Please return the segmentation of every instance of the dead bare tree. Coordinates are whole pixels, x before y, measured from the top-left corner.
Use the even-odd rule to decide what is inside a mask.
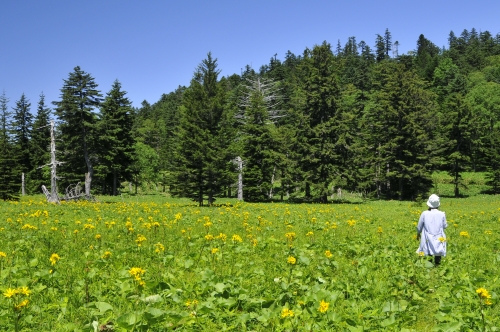
[[[53,119],[50,124],[51,142],[50,147],[51,157],[51,161],[50,163],[40,167],[40,168],[48,166],[52,167],[51,168],[51,191],[49,192],[45,186],[46,185],[42,185],[42,190],[46,196],[48,202],[55,203],[60,203],[60,199],[57,192],[57,166],[63,163],[56,160],[56,146],[55,144],[54,123]]]
[[[285,116],[284,111],[275,108],[281,104],[282,100],[279,92],[280,90],[277,83],[274,80],[261,77],[257,75],[252,78],[246,78],[246,84],[242,84],[243,94],[238,105],[240,110],[236,114],[235,118],[242,123],[246,123],[246,119],[245,112],[246,108],[251,106],[251,99],[254,94],[257,93],[261,95],[268,113],[270,121],[275,122],[280,118]]]

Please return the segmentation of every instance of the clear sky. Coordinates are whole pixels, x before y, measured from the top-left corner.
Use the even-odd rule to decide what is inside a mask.
[[[386,27],[391,31],[393,42],[399,41],[399,55],[415,49],[418,36],[422,34],[440,47],[447,46],[447,36],[452,29],[457,36],[465,29],[488,30],[494,35],[500,32],[500,0],[418,0],[391,0],[309,1],[237,0],[205,1],[183,0],[179,1],[157,0],[128,1],[123,0],[1,0],[0,5],[0,91],[4,90],[12,108],[23,92],[31,100],[31,112],[35,113],[39,95],[43,90],[48,104],[60,98],[60,87],[76,65],[93,76],[103,94],[109,91],[114,80],[118,78],[134,106],[139,107],[143,99],[154,104],[163,93],[169,93],[180,85],[189,85],[195,69],[209,51],[217,58],[221,75],[228,76],[241,70],[247,63],[257,70],[275,55],[282,61],[287,50],[301,55],[305,48],[327,41],[335,48],[338,39],[343,46],[350,36],[355,36],[358,42],[363,40],[374,49],[376,34],[384,34]]]

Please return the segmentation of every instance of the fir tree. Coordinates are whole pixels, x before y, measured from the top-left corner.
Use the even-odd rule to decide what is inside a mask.
[[[61,100],[52,102],[56,107],[54,110],[59,120],[58,129],[60,134],[58,148],[61,153],[61,159],[64,163],[61,167],[61,174],[64,186],[82,181],[84,177],[84,172],[88,174],[90,183],[85,192],[90,195],[90,184],[94,173],[93,160],[96,155],[95,125],[97,121],[96,115],[93,111],[100,103],[102,99],[98,86],[91,75],[83,71],[77,65],[67,79],[61,89]]]
[[[0,198],[5,201],[8,200],[15,200],[19,199],[21,184],[21,171],[18,164],[17,155],[18,150],[13,141],[12,137],[11,118],[11,114],[8,110],[8,101],[9,101],[4,92],[0,96]]]
[[[198,67],[191,82],[190,86],[185,92],[180,110],[181,119],[179,127],[178,145],[176,152],[176,164],[172,175],[171,192],[175,195],[192,198],[202,207],[206,196],[210,206],[216,197],[223,194],[224,189],[231,181],[228,171],[231,160],[227,153],[228,143],[226,133],[228,129],[228,122],[224,107],[225,89],[218,81],[218,76],[220,72],[217,68],[217,59],[213,59],[210,52]]]
[[[33,168],[29,176],[31,185],[29,189],[31,193],[41,193],[41,185],[48,185],[50,182],[50,168],[40,168],[50,162],[50,120],[51,110],[45,104],[45,97],[43,93],[41,93],[37,108],[37,112],[33,123],[33,127],[30,144],[31,157],[31,161]]]
[[[33,117],[30,111],[31,104],[23,93],[18,101],[16,101],[16,105],[13,109],[13,140],[17,146],[18,154],[18,161],[21,171],[26,174],[33,169],[30,148],[31,133],[33,126]]]
[[[122,180],[131,180],[130,172],[129,168],[132,162],[133,146],[134,142],[131,131],[133,119],[131,103],[126,96],[126,92],[121,89],[121,83],[116,79],[110,91],[107,94],[100,107],[100,117],[98,122],[100,163],[98,167],[98,171],[104,179],[103,187],[111,190],[103,190],[104,193],[110,193],[117,196],[117,190]]]

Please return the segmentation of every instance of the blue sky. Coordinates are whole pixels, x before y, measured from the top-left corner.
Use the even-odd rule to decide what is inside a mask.
[[[338,39],[344,44],[350,36],[355,36],[358,42],[364,39],[373,49],[377,32],[382,35],[388,27],[394,41],[400,41],[399,54],[415,49],[418,36],[422,34],[440,47],[447,46],[448,33],[453,30],[457,36],[465,29],[488,30],[494,35],[500,32],[500,1],[429,0],[411,1],[402,0],[300,1],[247,0],[217,1],[162,1],[144,0],[140,1],[94,0],[79,1],[69,0],[2,0],[0,4],[0,91],[4,90],[12,108],[23,92],[31,100],[33,114],[41,92],[45,94],[47,103],[58,100],[63,82],[76,65],[92,75],[103,94],[109,91],[114,80],[118,78],[134,106],[139,106],[144,99],[153,104],[164,93],[172,92],[178,85],[188,85],[195,69],[209,51],[217,58],[221,75],[230,76],[248,64],[257,70],[275,54],[282,60],[287,50],[300,55],[306,48],[327,41],[335,48]]]

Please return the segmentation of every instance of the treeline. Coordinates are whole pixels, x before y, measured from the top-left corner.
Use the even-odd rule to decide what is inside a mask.
[[[126,180],[136,185],[145,182],[154,183],[174,195],[192,198],[202,204],[207,200],[210,205],[217,196],[236,196],[240,165],[244,200],[255,201],[289,198],[325,202],[338,188],[359,192],[367,196],[390,199],[415,199],[428,193],[432,186],[431,173],[437,170],[446,171],[453,176],[456,196],[460,195],[462,183],[460,174],[465,171],[487,172],[492,194],[500,192],[500,35],[473,30],[463,30],[459,37],[450,32],[448,48],[440,48],[422,35],[418,38],[415,51],[400,55],[389,31],[377,36],[373,50],[367,43],[351,37],[343,47],[339,42],[334,49],[327,41],[298,55],[288,52],[282,61],[275,56],[257,71],[247,66],[242,73],[221,78],[216,59],[209,53],[197,68],[189,86],[164,95],[154,104],[143,102],[141,108],[133,109],[118,81],[103,98],[91,76],[76,67],[61,90],[61,99],[53,103],[58,122],[58,160],[65,162],[60,167],[60,186],[82,181],[84,172],[90,175],[94,193],[117,194],[121,183]],[[41,95],[34,122],[29,117],[29,103],[24,94],[17,103],[10,121],[5,92],[0,100],[2,129],[1,150],[10,152],[1,156],[2,190],[20,184],[20,170],[28,175],[31,192],[38,192],[41,182],[49,183],[47,170],[35,168],[48,162],[48,135],[46,131],[49,112]]]

